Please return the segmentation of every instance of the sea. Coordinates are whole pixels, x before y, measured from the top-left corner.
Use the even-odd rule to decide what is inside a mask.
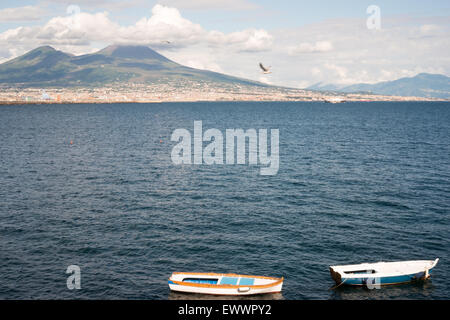
[[[450,102],[350,102],[339,104],[315,102],[182,102],[176,103],[126,104],[35,104],[0,106],[0,299],[203,299],[211,297],[171,293],[167,281],[172,272],[219,272],[285,277],[282,293],[256,297],[260,299],[450,299]],[[260,164],[174,164],[170,155],[177,142],[171,141],[172,132],[181,128],[193,133],[194,121],[202,121],[203,129],[279,129],[279,171],[274,175],[260,175]],[[376,289],[341,287],[335,289],[329,273],[329,265],[440,258],[431,280],[421,283],[389,286]],[[69,266],[79,266],[80,289],[69,289],[71,273],[67,273]]]

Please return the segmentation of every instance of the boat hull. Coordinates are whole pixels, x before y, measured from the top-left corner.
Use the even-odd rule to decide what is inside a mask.
[[[399,276],[381,277],[372,277],[350,278],[342,278],[342,282],[345,282],[346,285],[353,286],[381,285],[391,285],[400,284],[419,281],[423,281],[429,278],[431,276],[425,277],[425,272],[420,272],[420,273],[404,275]]]
[[[199,287],[183,285],[176,284],[169,281],[169,286],[172,291],[188,293],[208,294],[213,295],[254,295],[258,294],[279,293],[282,291],[282,284],[277,285],[269,288],[260,288],[262,289],[255,288],[251,288],[245,292],[240,292],[238,288],[211,288]]]

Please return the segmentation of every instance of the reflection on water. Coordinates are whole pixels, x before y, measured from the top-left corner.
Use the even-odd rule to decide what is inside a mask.
[[[168,300],[284,300],[282,293],[261,294],[257,295],[246,295],[248,296],[243,295],[239,296],[219,295],[196,294],[192,293],[184,293],[171,291],[168,296]]]
[[[424,282],[417,282],[406,284],[381,286],[381,289],[367,289],[366,287],[346,286],[342,286],[332,290],[329,299],[348,300],[356,300],[367,299],[378,300],[401,299],[405,299],[405,296],[413,296],[417,298],[431,299],[434,288],[433,283],[429,280]]]

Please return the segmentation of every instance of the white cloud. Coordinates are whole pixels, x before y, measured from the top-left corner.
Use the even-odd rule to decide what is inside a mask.
[[[321,69],[316,67],[313,67],[311,70],[311,74],[314,76],[316,76],[320,74],[321,73]]]
[[[336,64],[327,62],[327,63],[324,64],[324,67],[330,71],[335,73],[339,78],[344,79],[347,77],[348,70],[344,67],[337,65]]]
[[[304,53],[317,53],[328,52],[333,50],[333,45],[331,42],[327,41],[318,41],[314,43],[304,42],[302,43],[297,46],[289,48],[289,51],[288,51],[290,55],[296,55]]]
[[[227,10],[249,10],[254,9],[259,7],[256,4],[246,0],[191,0],[187,1],[183,0],[160,0],[159,3],[165,5],[173,7],[185,9],[206,10],[212,9]]]
[[[266,31],[262,29],[249,29],[241,31],[235,32],[228,34],[221,33],[216,31],[209,33],[208,38],[208,42],[212,45],[220,45],[224,44],[233,46],[239,51],[255,52],[268,50],[272,47],[273,41],[273,37]]]
[[[0,22],[19,22],[36,21],[41,19],[44,14],[44,10],[39,7],[35,6],[22,6],[24,7],[6,8],[0,10]]]
[[[223,73],[224,71],[217,60],[215,55],[210,52],[206,50],[194,47],[189,49],[187,48],[179,52],[168,52],[164,54],[168,58],[183,65],[193,68]]]
[[[392,80],[407,76],[413,76],[420,72],[450,74],[450,60],[447,55],[450,50],[450,26],[447,18],[383,17],[383,29],[375,31],[367,29],[364,19],[334,19],[308,25],[298,28],[275,31],[271,32],[276,40],[273,45],[278,49],[271,53],[278,56],[277,65],[273,67],[283,72],[283,84],[293,86],[307,82],[311,85],[318,82],[345,85],[364,82],[369,83]],[[299,45],[293,46],[296,41]]]
[[[420,34],[425,36],[434,35],[440,31],[441,29],[440,27],[434,24],[426,24],[421,26],[420,27]]]
[[[148,3],[148,0],[75,0],[77,1],[71,0],[45,0],[45,2],[63,5],[69,6],[72,5],[94,8],[101,8],[111,10],[118,10],[122,9],[131,8]]]
[[[248,51],[254,52],[266,50],[272,45],[272,37],[267,31],[260,29],[251,29],[228,33],[205,30],[202,26],[183,17],[178,9],[164,6],[158,4],[153,7],[150,17],[141,19],[131,26],[122,26],[110,19],[108,12],[89,13],[85,12],[76,13],[52,18],[44,26],[22,27],[8,30],[0,34],[0,45],[7,47],[14,46],[25,51],[43,44],[55,46],[60,49],[65,50],[69,47],[78,46],[77,52],[90,51],[92,42],[108,44],[114,43],[119,44],[134,44],[149,45],[159,49],[168,47],[165,41],[170,41],[172,48],[181,48],[194,45],[202,44],[206,46],[221,47],[226,47],[229,52]]]
[[[207,35],[207,32],[198,24],[193,23],[189,20],[182,17],[178,9],[163,6],[158,4],[153,7],[151,18],[143,18],[134,25],[127,27],[118,28],[118,34],[115,35],[120,37],[119,42],[148,43],[159,43],[166,40],[173,42],[177,45],[183,45],[199,41]]]

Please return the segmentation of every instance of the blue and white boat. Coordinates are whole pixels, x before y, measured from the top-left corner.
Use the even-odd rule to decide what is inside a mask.
[[[433,260],[421,260],[411,261],[389,262],[365,263],[352,265],[330,266],[330,270],[331,276],[338,286],[342,285],[363,286],[388,285],[412,282],[425,280],[429,278],[433,269],[437,264],[439,259]]]

